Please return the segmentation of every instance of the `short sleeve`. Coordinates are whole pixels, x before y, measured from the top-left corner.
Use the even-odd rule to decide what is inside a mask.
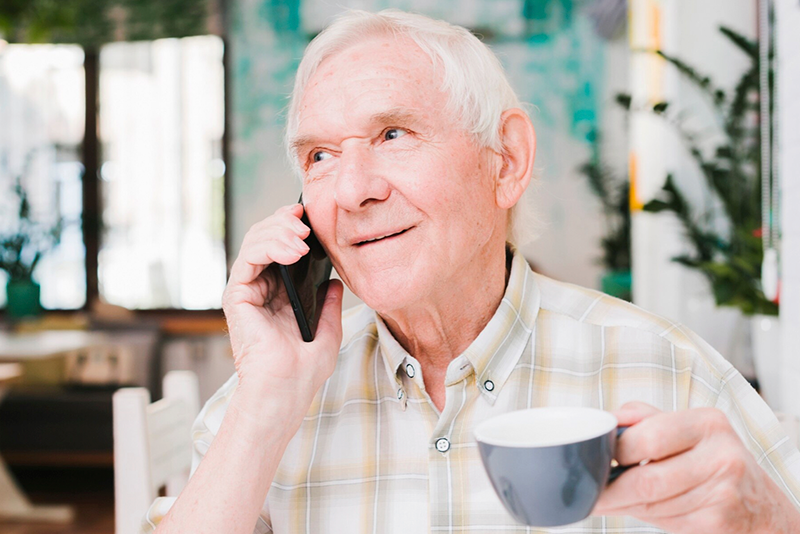
[[[192,459],[190,477],[193,476],[209,448],[213,439],[220,427],[230,401],[238,384],[238,375],[234,373],[211,397],[204,405],[194,422],[192,428]],[[144,516],[139,530],[140,534],[148,534],[153,533],[160,522],[164,518],[175,501],[177,497],[159,497],[154,500]],[[272,532],[269,522],[266,502],[254,530],[254,534],[266,534]]]
[[[733,368],[724,377],[716,407],[724,412],[739,436],[761,466],[788,497],[795,507],[800,510],[800,452],[790,439],[775,415],[766,403],[742,376]]]

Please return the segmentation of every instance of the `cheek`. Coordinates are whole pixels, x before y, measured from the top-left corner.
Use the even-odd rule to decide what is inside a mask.
[[[307,183],[303,188],[303,198],[306,205],[306,214],[312,225],[313,230],[318,239],[322,242],[325,247],[330,251],[335,244],[335,232],[336,212],[332,193],[330,194],[322,187],[316,185]]]
[[[485,227],[493,225],[496,206],[493,187],[488,172],[477,156],[473,155],[464,159],[462,152],[462,158],[455,155],[446,159],[448,163],[435,170],[430,182],[431,193],[430,198],[438,199],[439,211],[444,213],[464,231],[479,231]]]

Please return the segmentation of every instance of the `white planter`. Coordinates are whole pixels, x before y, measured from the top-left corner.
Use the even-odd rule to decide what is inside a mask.
[[[773,410],[781,410],[781,347],[780,324],[778,316],[753,315],[751,322],[752,344],[755,369],[762,396]]]

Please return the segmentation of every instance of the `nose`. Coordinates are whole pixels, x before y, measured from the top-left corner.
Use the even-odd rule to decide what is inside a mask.
[[[342,146],[334,194],[335,201],[339,208],[348,211],[356,211],[366,208],[370,203],[386,200],[390,193],[389,183],[382,177],[377,160],[370,147],[354,143],[349,146]]]

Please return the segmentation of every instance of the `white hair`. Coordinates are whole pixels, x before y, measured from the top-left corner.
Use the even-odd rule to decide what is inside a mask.
[[[435,69],[442,68],[443,79],[441,90],[448,95],[447,111],[458,120],[463,128],[473,136],[478,145],[500,152],[504,152],[499,133],[501,115],[506,110],[513,108],[524,108],[508,81],[498,57],[485,44],[465,28],[425,16],[387,8],[375,14],[360,10],[347,10],[312,40],[306,48],[296,74],[287,117],[286,142],[290,162],[296,174],[302,175],[296,154],[291,149],[298,127],[299,106],[307,83],[324,60],[369,37],[387,35],[410,37],[430,58]],[[520,230],[529,225],[523,198],[511,210],[507,232],[507,241],[520,245]]]

